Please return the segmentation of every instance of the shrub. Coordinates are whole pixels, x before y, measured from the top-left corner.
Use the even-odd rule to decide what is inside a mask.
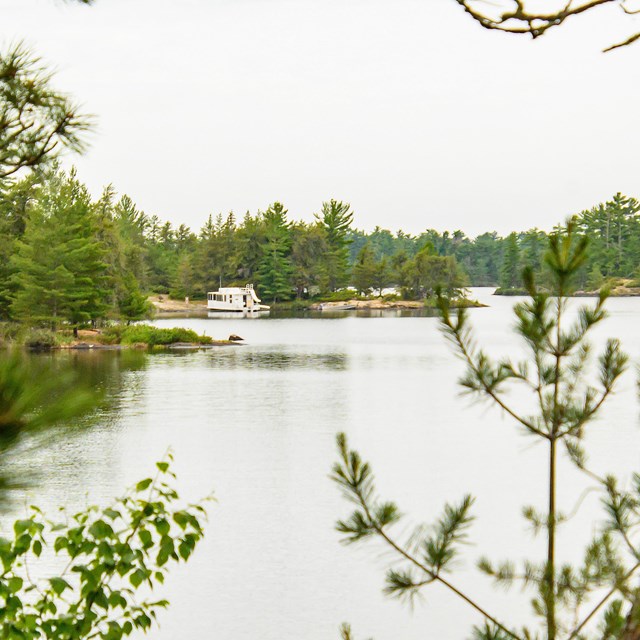
[[[132,344],[143,343],[152,347],[158,345],[168,345],[180,342],[209,344],[213,341],[210,337],[203,335],[199,335],[193,330],[182,328],[160,328],[141,324],[121,327],[120,340],[121,344]]]
[[[35,350],[48,350],[56,347],[59,343],[58,339],[55,333],[49,330],[36,328],[29,329],[24,338],[24,344],[28,349]]]
[[[19,338],[22,327],[19,323],[11,322],[0,322],[0,346],[6,343],[13,342]]]
[[[137,630],[145,632],[153,625],[159,610],[168,606],[167,600],[138,597],[137,592],[142,586],[146,590],[163,583],[170,564],[188,560],[203,535],[202,522],[206,514],[202,505],[191,505],[183,509],[176,506],[178,495],[172,485],[174,474],[170,471],[168,462],[158,462],[156,479],[146,478],[108,508],[89,507],[74,515],[63,514],[65,522],[54,523],[47,520],[38,508],[32,507],[28,516],[15,522],[12,537],[0,539],[0,559],[4,568],[0,580],[0,627],[3,637],[27,640],[63,638],[119,640]],[[37,564],[45,546],[63,560],[64,570],[37,581],[27,569],[27,558],[31,568]]]

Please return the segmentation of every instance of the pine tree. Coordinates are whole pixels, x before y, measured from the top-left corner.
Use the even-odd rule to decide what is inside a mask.
[[[263,256],[264,232],[264,221],[260,215],[252,216],[247,212],[244,217],[242,223],[238,228],[236,235],[234,239],[238,265],[238,275],[245,283],[252,283],[257,277],[259,266]]]
[[[30,210],[24,235],[16,245],[16,251],[11,261],[15,271],[13,278],[17,290],[11,308],[12,314],[25,321],[59,326],[61,322],[69,322],[77,333],[78,325],[104,317],[109,308],[109,286],[108,265],[105,261],[107,249],[99,237],[99,227],[87,189],[76,180],[74,172],[69,175],[59,172],[46,181],[35,204]]]
[[[298,223],[292,226],[292,242],[291,259],[293,272],[292,279],[298,299],[320,290],[324,275],[323,270],[323,263],[328,251],[326,232],[324,228],[319,222],[310,224]]]
[[[384,289],[391,284],[391,272],[389,264],[389,261],[385,255],[381,259],[376,262],[373,275],[373,288],[378,291],[378,296],[382,296],[383,289]]]
[[[220,213],[215,220],[210,216],[200,232],[198,254],[196,261],[197,269],[203,283],[202,288],[205,292],[215,290],[219,287],[230,284],[238,277],[240,251],[236,239],[237,230],[234,213],[230,212],[224,219]]]
[[[141,291],[138,282],[132,273],[128,272],[121,277],[119,281],[117,296],[117,303],[119,315],[127,324],[147,318],[151,316],[153,312],[153,307],[145,295]]]
[[[174,298],[183,298],[192,296],[195,290],[196,284],[196,277],[193,266],[191,255],[186,252],[180,259],[177,268],[175,276],[172,282],[171,296]]]
[[[114,207],[113,216],[121,243],[121,250],[123,257],[124,269],[134,275],[141,289],[146,290],[148,286],[148,273],[149,269],[148,262],[147,239],[145,235],[149,227],[149,219],[143,212],[139,211],[130,197],[123,195]]]
[[[358,255],[355,263],[353,267],[353,272],[352,283],[358,292],[367,295],[375,285],[376,267],[376,263],[371,245],[368,243],[363,246]]]
[[[292,287],[291,283],[292,267],[289,257],[291,246],[291,230],[286,218],[288,213],[280,202],[274,202],[263,214],[265,241],[262,247],[263,253],[258,272],[261,295],[273,302],[285,300],[291,297]]]
[[[325,258],[324,267],[328,290],[333,291],[348,284],[349,268],[349,252],[348,248],[350,243],[348,235],[353,219],[353,214],[349,204],[332,199],[323,203],[321,214],[315,214],[316,219],[322,224],[326,232],[327,238],[328,252]]]
[[[12,282],[13,270],[10,260],[15,250],[15,244],[22,237],[25,227],[28,208],[33,199],[40,176],[35,172],[18,181],[0,180],[0,319],[8,319],[10,304],[15,288]]]
[[[504,246],[502,262],[500,270],[500,287],[504,289],[512,289],[521,286],[520,265],[520,250],[518,242],[518,237],[516,233],[511,233],[504,241]]]

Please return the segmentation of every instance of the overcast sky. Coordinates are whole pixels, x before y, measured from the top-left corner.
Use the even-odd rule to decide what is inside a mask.
[[[461,228],[471,236],[492,228],[504,233],[536,226],[547,229],[568,215],[606,199],[618,191],[640,197],[640,126],[640,44],[605,55],[600,50],[640,29],[640,20],[608,7],[579,18],[537,40],[485,31],[466,16],[452,0],[99,0],[90,8],[54,0],[0,0],[0,37],[4,45],[22,38],[57,69],[56,86],[74,95],[99,121],[87,155],[68,159],[96,195],[107,182],[131,196],[145,212],[198,229],[209,213],[265,209],[275,199],[285,203],[292,218],[309,220],[324,200],[334,197],[352,203],[358,227],[371,230],[375,225],[414,233],[428,227],[441,230]]]

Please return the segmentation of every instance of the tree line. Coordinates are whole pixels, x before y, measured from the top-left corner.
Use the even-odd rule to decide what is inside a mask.
[[[0,180],[0,317],[37,324],[77,326],[106,319],[139,320],[149,313],[149,293],[198,298],[221,286],[233,286],[253,282],[263,298],[271,303],[327,295],[351,286],[361,294],[379,294],[391,286],[404,298],[415,299],[431,297],[437,290],[454,291],[466,286],[498,286],[508,289],[518,288],[523,265],[528,265],[543,278],[541,264],[550,234],[562,233],[560,226],[549,233],[534,228],[502,237],[492,231],[470,239],[461,231],[439,232],[429,228],[418,236],[376,227],[370,234],[354,227],[354,213],[348,203],[332,199],[323,203],[311,222],[290,220],[285,206],[277,201],[261,211],[238,218],[234,213],[210,215],[197,233],[183,224],[176,226],[141,211],[129,196],[118,196],[111,185],[95,200],[73,170],[66,172],[54,166],[31,173],[20,179]],[[640,261],[640,203],[618,193],[613,199],[575,216],[577,232],[590,238],[590,253],[578,276],[579,287],[597,289],[611,277],[637,278]]]

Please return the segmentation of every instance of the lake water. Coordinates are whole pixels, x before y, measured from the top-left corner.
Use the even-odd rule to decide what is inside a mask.
[[[104,502],[150,472],[169,446],[174,450],[180,493],[192,500],[214,491],[219,502],[211,506],[207,536],[189,564],[174,570],[165,589],[172,607],[161,615],[161,628],[150,635],[160,640],[214,638],[221,640],[337,639],[339,623],[350,620],[357,637],[385,640],[464,639],[478,618],[468,606],[437,585],[427,588],[413,609],[381,595],[389,553],[377,544],[344,548],[332,524],[349,513],[349,508],[327,477],[335,457],[334,435],[341,430],[373,465],[381,495],[397,501],[411,524],[435,519],[446,500],[458,500],[466,491],[477,495],[476,520],[454,581],[510,624],[521,624],[529,617],[528,598],[519,591],[497,593],[473,568],[474,561],[484,553],[495,559],[539,556],[545,544],[528,533],[520,514],[522,504],[545,505],[546,453],[497,410],[460,397],[456,380],[462,369],[431,317],[355,317],[349,313],[331,318],[203,319],[157,319],[158,326],[185,326],[221,339],[234,332],[246,338],[246,345],[195,352],[149,353],[81,353],[48,356],[71,359],[96,386],[106,390],[110,401],[88,428],[70,431],[38,448],[22,451],[16,461],[41,473],[27,499],[51,510],[57,505],[82,506],[87,500]],[[638,416],[633,370],[626,375],[587,438],[594,468],[624,474],[640,468]],[[489,289],[473,292],[491,307],[470,311],[480,341],[494,355],[516,355],[522,349],[511,331],[513,298],[492,297]],[[611,317],[594,334],[596,344],[616,335],[636,362],[640,351],[640,298],[611,300]],[[562,531],[559,546],[560,559],[576,559],[580,544],[591,535],[599,500],[589,495],[580,512]],[[568,513],[586,485],[566,463],[560,470],[560,506]],[[526,399],[513,395],[514,405]]]

